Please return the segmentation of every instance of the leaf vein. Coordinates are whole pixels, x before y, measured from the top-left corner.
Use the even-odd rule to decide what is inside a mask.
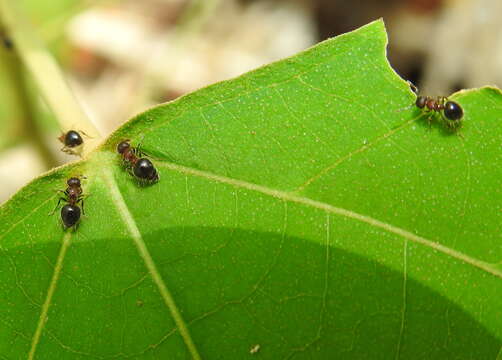
[[[403,244],[403,283],[402,288],[403,286],[403,292],[402,296],[403,302],[401,313],[401,320],[399,334],[397,347],[395,359],[398,360],[400,357],[401,351],[401,347],[404,331],[406,311],[407,291],[407,259],[408,253],[407,255],[408,242],[406,239]]]
[[[170,312],[184,342],[193,359],[200,360],[201,358],[189,332],[188,328],[181,314],[157,267],[147,248],[135,221],[126,204],[115,181],[111,172],[108,170],[104,172],[105,180],[109,187],[109,193],[123,221],[132,237],[137,249],[145,264],[153,280],[157,286],[161,296]]]
[[[310,178],[302,184],[295,189],[294,192],[302,192],[306,188],[319,179],[324,175],[337,167],[341,164],[350,159],[354,156],[360,153],[364,152],[377,144],[381,141],[387,139],[395,133],[413,123],[417,118],[414,118],[376,138],[372,143],[365,144],[357,149],[352,151],[344,156],[341,157],[333,163],[329,165]]]
[[[37,206],[33,208],[33,210],[28,213],[24,216],[18,221],[10,226],[4,233],[0,234],[0,239],[2,239],[19,224],[21,223],[27,218],[37,211],[48,202],[55,198],[56,196],[57,195],[53,195],[46,200],[41,203]]]
[[[273,189],[263,186],[241,180],[226,177],[200,170],[176,164],[166,161],[159,161],[156,163],[162,167],[178,173],[200,177],[212,181],[231,185],[237,188],[242,188],[261,193],[282,200],[300,204],[359,221],[397,235],[403,238],[430,248],[458,260],[473,266],[502,279],[502,270],[496,267],[491,264],[475,258],[441,244],[415,234],[409,231],[371,217],[344,208],[338,207],[291,193]]]
[[[54,294],[61,271],[66,253],[70,245],[71,241],[71,232],[68,231],[64,236],[63,240],[58,256],[51,281],[47,293],[46,298],[42,306],[40,315],[36,330],[33,336],[28,358],[30,360],[34,359],[35,354],[36,350],[38,344],[44,327],[47,320],[47,316],[49,308],[51,304],[52,298]]]

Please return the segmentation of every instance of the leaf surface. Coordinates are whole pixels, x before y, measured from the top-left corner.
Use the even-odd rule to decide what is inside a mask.
[[[322,43],[305,52],[234,79],[198,91],[166,105],[153,108],[128,122],[85,160],[57,170],[30,183],[0,209],[0,353],[3,358],[70,359],[113,358],[296,359],[351,358],[355,359],[496,358],[502,346],[502,269],[500,160],[502,97],[499,90],[488,88],[461,92],[452,97],[466,112],[460,134],[449,132],[438,116],[430,122],[410,105],[415,99],[407,84],[394,73],[385,59],[386,33],[380,20],[353,32]],[[64,189],[67,177],[84,173],[85,216],[76,232],[63,232],[56,216],[47,216],[57,203],[56,189]],[[161,177],[159,183],[142,187],[121,168],[115,144],[129,138],[151,156]]]

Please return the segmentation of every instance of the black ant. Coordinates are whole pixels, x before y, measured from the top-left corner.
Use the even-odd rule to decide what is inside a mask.
[[[78,132],[74,130],[69,130],[69,131],[63,134],[59,137],[58,138],[64,145],[62,149],[60,150],[66,153],[74,155],[76,154],[73,148],[75,148],[79,146],[83,143],[83,139],[80,134],[81,132],[84,136],[89,137],[89,136],[82,131]]]
[[[75,177],[70,177],[67,181],[68,188],[64,191],[60,190],[57,191],[64,193],[64,197],[60,197],[56,206],[51,213],[51,216],[59,206],[61,201],[67,202],[68,203],[61,208],[61,218],[65,228],[68,228],[74,226],[79,222],[81,214],[81,210],[79,206],[79,203],[82,209],[82,214],[85,215],[83,198],[84,198],[83,192],[81,186],[81,182],[79,178]]]
[[[417,98],[414,105],[420,109],[425,109],[426,112],[430,112],[433,111],[439,113],[444,119],[445,117],[448,127],[454,129],[460,127],[463,114],[463,110],[461,106],[457,103],[448,99],[447,97],[442,96],[438,96],[435,98],[427,96],[417,96]],[[419,90],[414,85],[410,83],[411,88],[416,94]]]
[[[132,175],[141,180],[149,182],[154,182],[158,181],[159,177],[157,172],[154,166],[150,160],[146,158],[142,152],[137,148],[132,146],[129,142],[131,140],[124,140],[117,145],[117,152],[122,155],[126,168]]]

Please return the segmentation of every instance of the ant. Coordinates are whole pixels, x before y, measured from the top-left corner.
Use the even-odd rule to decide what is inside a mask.
[[[56,206],[50,214],[51,216],[59,206],[62,200],[68,203],[61,208],[61,218],[65,228],[68,228],[74,226],[79,222],[81,214],[80,203],[82,210],[82,214],[86,215],[84,211],[83,192],[81,186],[81,182],[79,178],[75,177],[70,177],[67,181],[68,188],[64,191],[60,190],[57,190],[65,195],[60,197]]]
[[[435,98],[427,96],[418,96],[415,102],[415,106],[428,112],[434,111],[440,114],[446,121],[448,127],[455,129],[461,126],[461,120],[463,116],[463,110],[461,106],[457,103],[448,99],[447,97],[442,96],[438,96]],[[416,86],[411,83],[409,83],[412,90],[417,94],[418,90]],[[430,124],[430,117],[429,122]]]
[[[62,142],[64,146],[60,150],[68,154],[74,155],[77,153],[72,149],[75,148],[81,145],[84,141],[82,137],[78,131],[73,130],[69,130],[69,131],[63,134],[59,137],[58,136],[58,140]],[[89,137],[88,135],[81,130],[80,131],[85,137]]]
[[[134,147],[130,145],[130,140],[122,140],[117,146],[117,152],[122,155],[124,162],[126,168],[130,174],[134,176],[140,180],[152,183],[158,181],[159,177],[157,172],[154,166],[150,160],[145,157],[143,153],[139,149],[139,147]]]
[[[62,149],[60,150],[66,153],[74,155],[76,154],[73,148],[80,146],[83,142],[82,136],[80,134],[81,132],[84,136],[89,137],[89,136],[82,131],[78,132],[74,130],[69,130],[68,132],[64,133],[59,137],[58,138],[64,145]]]

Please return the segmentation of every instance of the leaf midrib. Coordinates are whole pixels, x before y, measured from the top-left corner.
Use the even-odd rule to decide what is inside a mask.
[[[127,205],[113,176],[110,169],[106,169],[103,173],[103,177],[108,186],[110,197],[130,234],[142,259],[159,291],[161,296],[170,312],[178,330],[189,352],[194,360],[202,360],[189,332],[187,325],[180,312],[164,280],[160,274],[154,261],[150,254],[146,245],[137,226],[133,216],[129,210]]]
[[[222,183],[257,192],[285,201],[296,203],[321,210],[344,217],[353,219],[384,230],[391,233],[398,235],[402,238],[435,250],[444,254],[450,257],[461,261],[502,279],[502,270],[497,268],[491,264],[469,256],[461,252],[415,234],[409,231],[366,215],[361,214],[348,209],[338,207],[289,192],[274,189],[264,186],[215,174],[205,171],[173,163],[163,160],[157,160],[158,166],[186,175],[190,175],[206,179],[215,182]]]
[[[66,253],[70,245],[71,241],[71,237],[72,233],[71,230],[67,230],[63,237],[61,246],[54,269],[50,284],[43,304],[41,310],[38,323],[33,336],[30,348],[28,355],[29,360],[35,359],[34,358],[39,341],[47,319],[49,308],[52,302],[52,298],[56,289],[57,285],[63,266]]]

